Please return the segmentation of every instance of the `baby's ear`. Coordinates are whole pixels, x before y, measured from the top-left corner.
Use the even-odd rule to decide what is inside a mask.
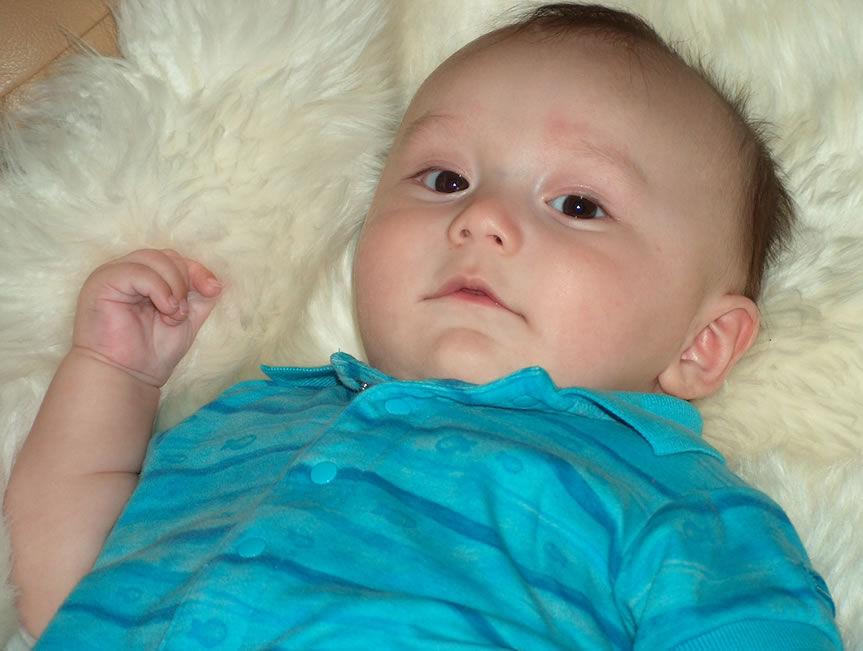
[[[745,296],[730,294],[724,296],[713,304],[702,321],[706,321],[679,357],[659,375],[658,382],[663,392],[688,400],[707,397],[718,390],[735,364],[751,346],[757,336],[759,327],[759,311],[754,302]]]

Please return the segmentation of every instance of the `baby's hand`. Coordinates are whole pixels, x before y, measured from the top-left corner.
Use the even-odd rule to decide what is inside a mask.
[[[86,281],[79,295],[73,338],[73,347],[124,370],[140,380],[159,387],[167,381],[176,365],[188,350],[201,326],[212,310],[223,287],[211,272],[198,262],[184,258],[172,250],[139,250],[97,268]]]

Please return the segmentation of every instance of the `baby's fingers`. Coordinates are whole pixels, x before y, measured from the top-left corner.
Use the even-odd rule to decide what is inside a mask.
[[[190,286],[190,296],[188,300],[188,318],[195,333],[197,332],[214,308],[218,297],[223,289],[223,285],[210,270],[194,260],[184,259]]]
[[[196,333],[216,304],[214,300],[221,293],[223,285],[208,268],[195,260],[183,257],[175,251],[169,249],[161,252],[173,263],[182,277],[184,295],[175,295],[179,300],[179,308],[175,314],[163,315],[163,321],[167,324],[172,325],[189,318]]]
[[[223,285],[210,270],[195,260],[185,259],[186,268],[191,288],[206,298],[213,298],[219,295],[222,290]]]
[[[135,271],[131,281],[131,291],[128,296],[128,303],[137,303],[143,300],[148,300],[160,315],[163,322],[169,325],[175,325],[183,321],[188,313],[188,301],[184,298],[178,298],[174,289],[161,273],[146,265],[134,263]]]
[[[174,251],[167,250],[143,249],[134,252],[117,261],[118,264],[133,265],[135,270],[132,276],[132,288],[135,293],[150,300],[163,317],[166,324],[173,325],[185,319],[188,314],[188,303],[189,279],[183,259]]]
[[[97,301],[106,300],[110,303],[139,304],[146,300],[158,313],[163,323],[173,326],[186,321],[193,312],[190,303],[196,306],[195,321],[203,321],[212,308],[202,310],[198,303],[207,303],[221,292],[222,285],[208,269],[196,261],[185,258],[173,250],[140,249],[100,267],[91,277],[82,293],[85,305]]]

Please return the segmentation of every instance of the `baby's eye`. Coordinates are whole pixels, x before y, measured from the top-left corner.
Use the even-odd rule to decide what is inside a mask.
[[[469,186],[468,181],[462,176],[450,170],[433,170],[423,174],[420,178],[421,182],[428,188],[436,192],[445,193],[454,193],[466,190]]]
[[[595,219],[602,218],[607,216],[603,209],[593,201],[583,196],[577,195],[563,195],[548,202],[551,207],[568,216],[578,219]]]

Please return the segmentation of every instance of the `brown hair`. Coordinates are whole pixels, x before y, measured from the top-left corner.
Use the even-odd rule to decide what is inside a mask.
[[[724,104],[741,139],[740,153],[742,166],[744,216],[748,222],[748,228],[743,228],[742,245],[745,274],[744,294],[755,301],[760,296],[763,278],[768,264],[774,262],[790,240],[794,217],[793,203],[786,188],[778,165],[769,151],[764,123],[754,121],[748,114],[745,95],[738,91],[734,96],[722,86],[700,61],[693,66],[663,39],[647,22],[632,14],[602,6],[571,3],[556,3],[542,5],[500,31],[510,34],[531,30],[552,36],[563,36],[585,31],[602,36],[636,53],[645,45],[667,58],[684,66],[696,74]]]

